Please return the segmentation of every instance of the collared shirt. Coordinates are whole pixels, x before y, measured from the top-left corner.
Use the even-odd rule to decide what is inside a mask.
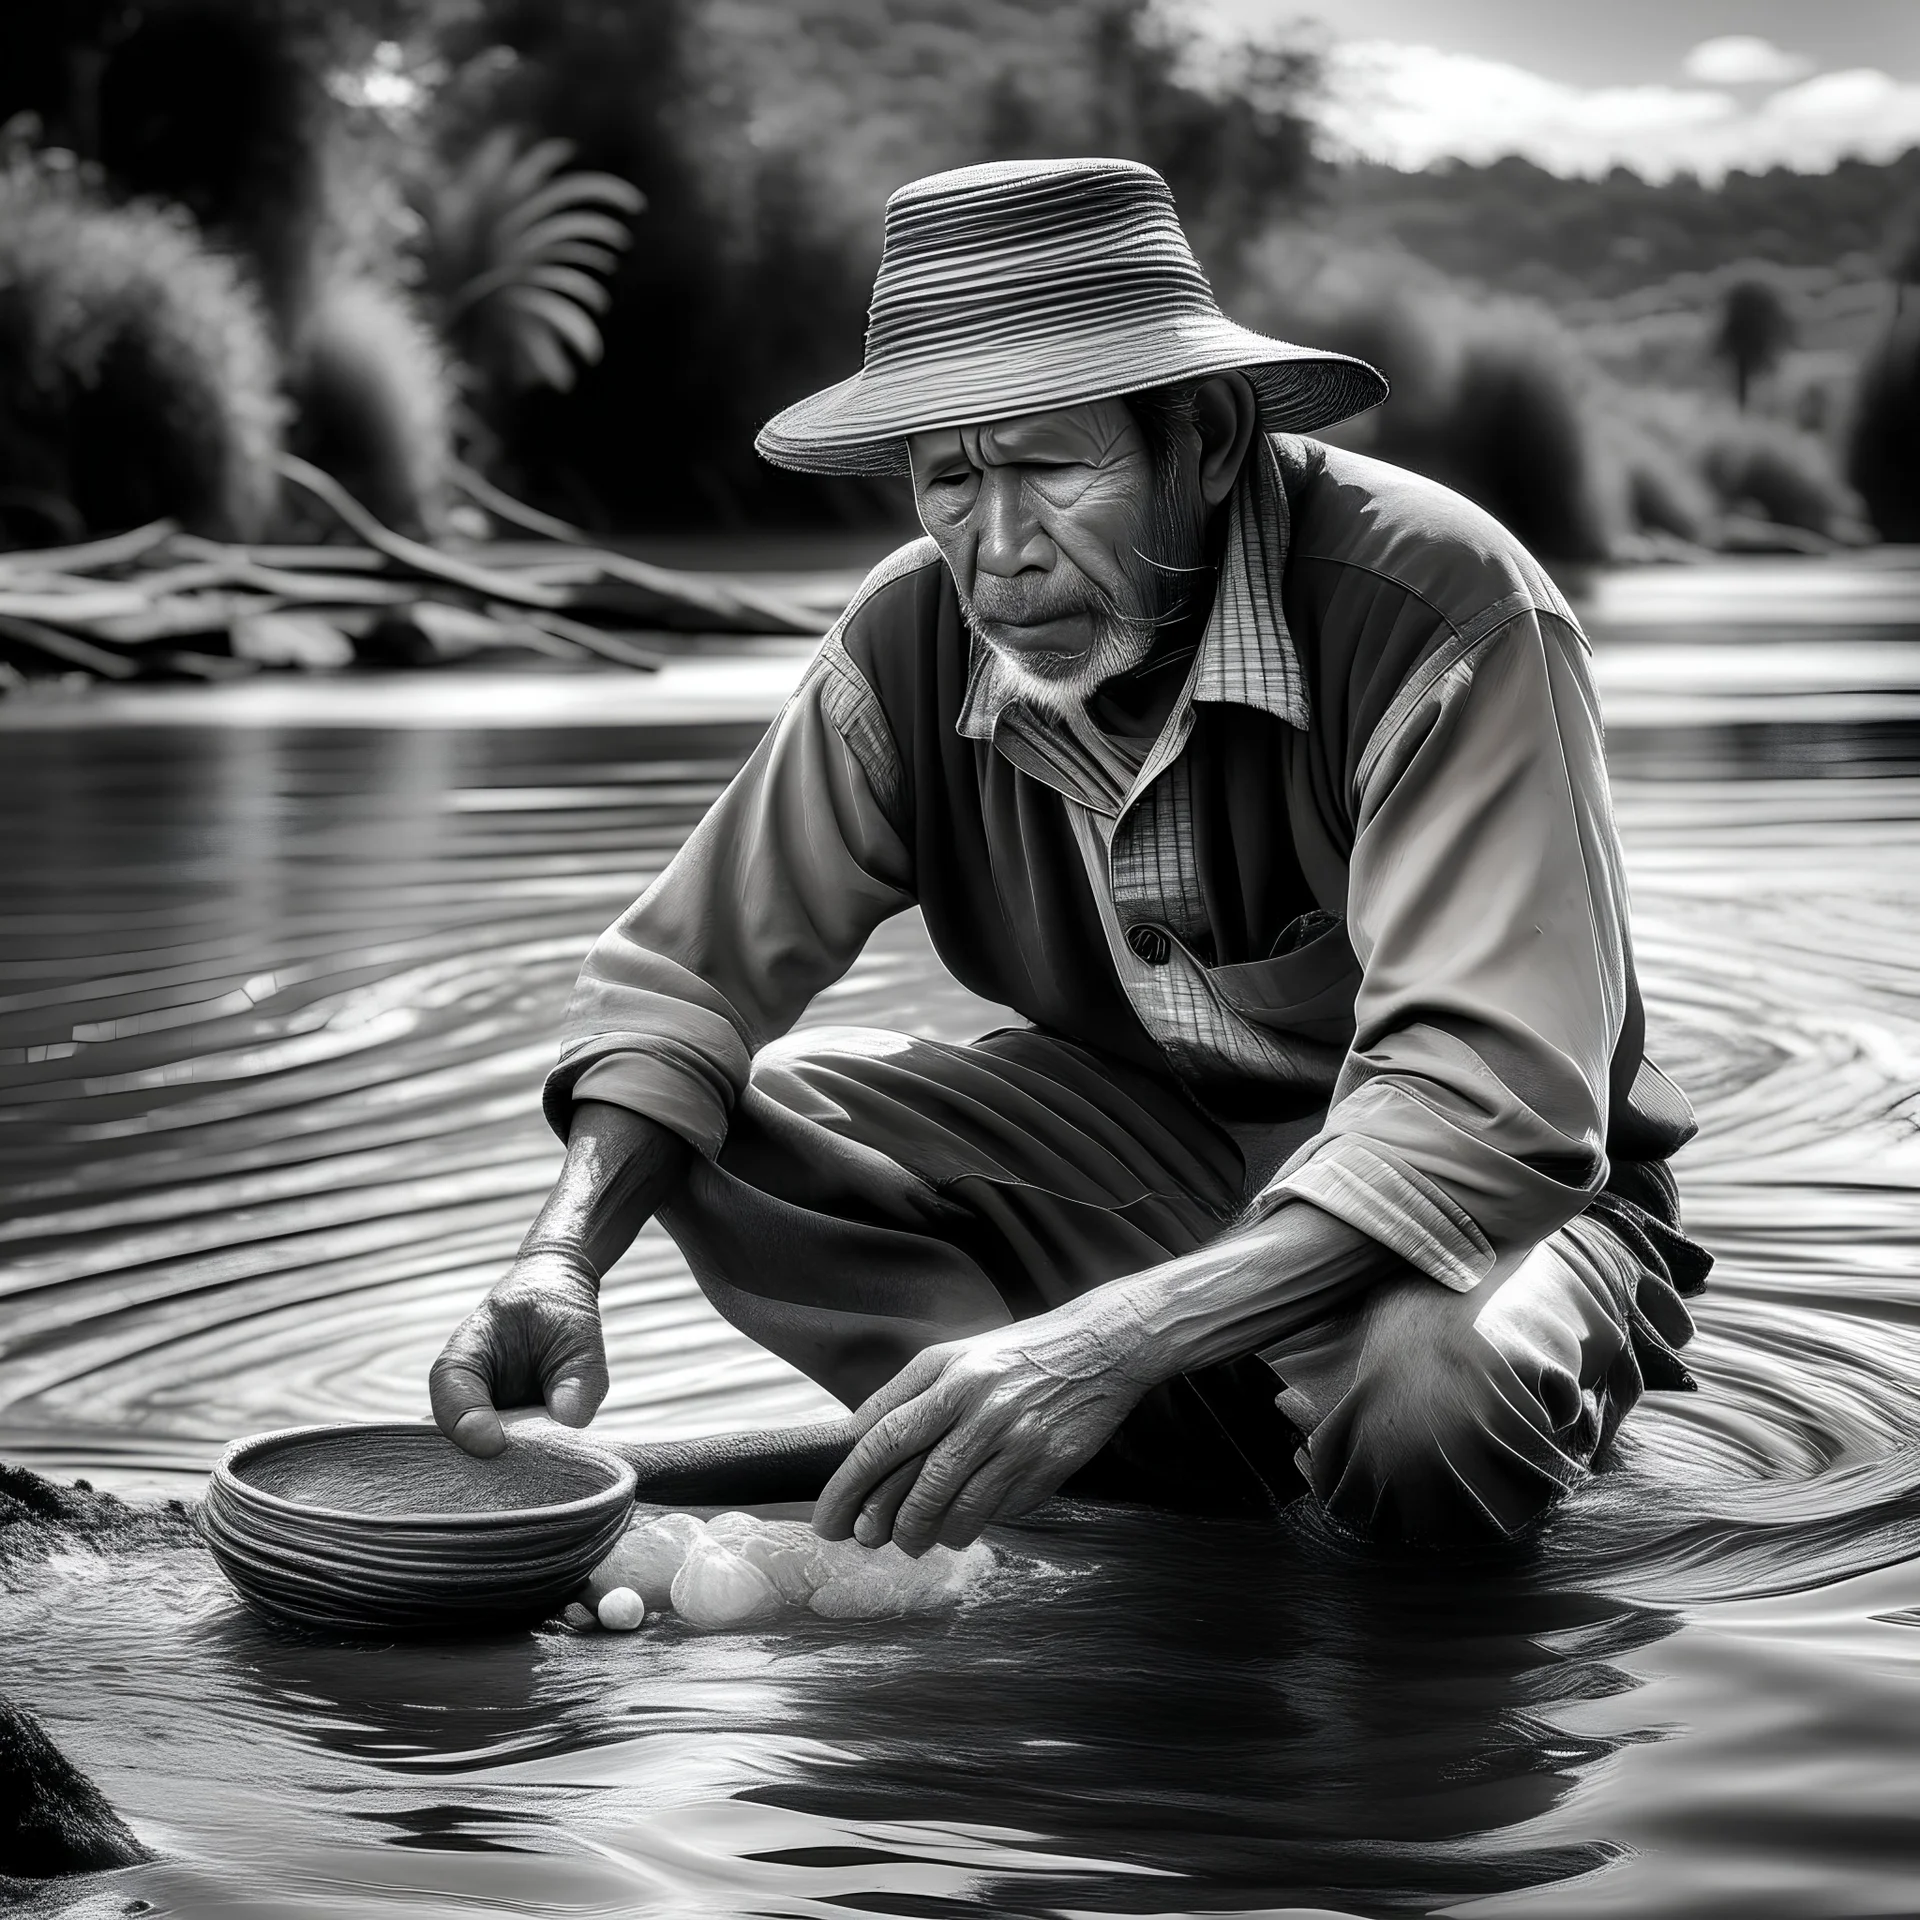
[[[1225,1074],[1284,1078],[1292,1069],[1287,1050],[1229,1006],[1213,985],[1205,951],[1207,919],[1195,858],[1192,764],[1186,753],[1198,701],[1256,707],[1304,731],[1311,720],[1302,670],[1280,594],[1290,533],[1290,510],[1272,443],[1257,436],[1234,492],[1212,608],[1180,693],[1156,737],[1142,752],[1088,730],[1076,732],[1022,704],[1000,657],[988,646],[976,646],[958,731],[995,748],[1066,798],[1098,901],[1114,967],[1137,1016],[1177,1070],[1204,1081]]]
[[[713,1155],[758,1048],[785,1031],[888,916],[920,902],[942,956],[969,985],[1070,1036],[1124,1048],[1122,1022],[1204,1101],[1271,1088],[1275,1111],[1313,1112],[1307,1137],[1257,1198],[1261,1211],[1304,1199],[1350,1222],[1446,1285],[1464,1289],[1511,1265],[1583,1208],[1606,1180],[1609,1108],[1623,1108],[1639,1055],[1623,886],[1584,638],[1552,582],[1494,521],[1444,489],[1380,463],[1285,436],[1259,441],[1235,492],[1215,603],[1180,697],[1143,759],[1044,723],[1014,700],[988,654],[967,651],[950,582],[930,541],[904,547],[871,574],[763,744],[655,885],[596,945],[581,975],[547,1109],[563,1133],[571,1098],[603,1098],[653,1117]]]

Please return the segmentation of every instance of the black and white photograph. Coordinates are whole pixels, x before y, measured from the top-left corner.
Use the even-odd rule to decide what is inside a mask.
[[[29,1920],[811,1920],[1913,1920],[1920,1915],[1920,4],[1900,0],[0,0],[0,1911]]]

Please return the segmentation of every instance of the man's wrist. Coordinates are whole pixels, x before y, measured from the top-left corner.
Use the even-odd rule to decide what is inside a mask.
[[[657,1121],[606,1102],[589,1100],[576,1104],[565,1161],[553,1191],[522,1244],[520,1259],[543,1256],[564,1262],[597,1284],[599,1277],[615,1264],[659,1205],[668,1200],[683,1181],[692,1152],[685,1140]]]
[[[558,1267],[566,1277],[579,1280],[597,1294],[601,1278],[601,1273],[579,1240],[570,1236],[549,1232],[530,1234],[517,1251],[515,1267],[524,1267],[535,1262],[549,1262]]]
[[[1129,1365],[1131,1374],[1147,1388],[1162,1385],[1189,1371],[1196,1363],[1187,1334],[1191,1331],[1189,1322],[1165,1312],[1167,1287],[1162,1268],[1154,1268],[1126,1278],[1115,1285],[1116,1307],[1125,1312],[1134,1332]]]
[[[1308,1203],[1293,1203],[1207,1246],[1112,1284],[1110,1289],[1138,1327],[1134,1364],[1158,1383],[1257,1351],[1348,1305],[1374,1281],[1403,1264],[1375,1241]]]
[[[1142,1315],[1138,1286],[1150,1276],[1142,1274],[1102,1285],[1054,1310],[1046,1318],[1054,1323],[1051,1338],[1035,1347],[1030,1356],[1045,1371],[1063,1379],[1104,1374],[1146,1391],[1182,1371],[1171,1341]]]

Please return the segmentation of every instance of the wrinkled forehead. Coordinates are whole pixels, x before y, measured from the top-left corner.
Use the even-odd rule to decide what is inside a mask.
[[[1130,411],[1121,399],[1108,399],[914,435],[908,442],[915,464],[933,463],[961,456],[980,466],[1032,463],[1100,465],[1113,458],[1138,431]]]

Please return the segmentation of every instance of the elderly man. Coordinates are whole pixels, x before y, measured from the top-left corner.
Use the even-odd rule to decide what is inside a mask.
[[[1584,639],[1554,583],[1496,522],[1438,485],[1305,437],[1385,397],[1371,367],[1241,330],[1220,315],[1156,173],[1125,161],[1091,160],[980,166],[915,182],[893,197],[861,373],[775,418],[758,445],[777,464],[824,473],[909,473],[924,533],[869,576],[763,742],[666,871],[588,955],[546,1099],[567,1163],[511,1270],[449,1341],[431,1380],[440,1425],[475,1454],[504,1444],[497,1408],[530,1400],[581,1426],[606,1391],[597,1279],[656,1214],[722,1315],[856,1408],[857,1443],[825,1480],[817,1528],[918,1553],[1067,1492],[1252,1511],[1313,1492],[1345,1527],[1410,1540],[1511,1533],[1581,1478],[1644,1386],[1691,1386],[1676,1356],[1706,1257],[1680,1234],[1667,1157],[1693,1130],[1686,1102],[1642,1056],[1643,1021]],[[782,1037],[885,919],[916,905],[951,973],[1022,1020],[964,1047],[863,1029]]]

